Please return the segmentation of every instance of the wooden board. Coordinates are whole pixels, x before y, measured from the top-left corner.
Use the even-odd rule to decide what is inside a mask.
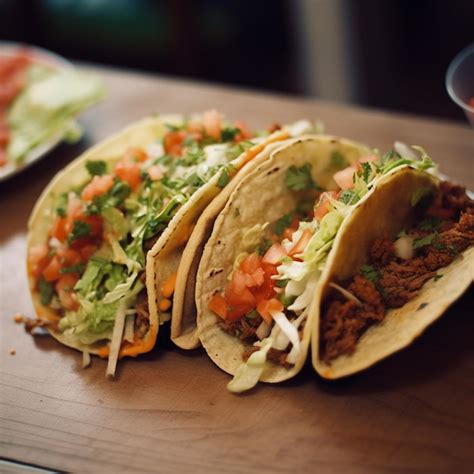
[[[120,362],[116,381],[104,379],[106,362],[94,359],[91,369],[80,369],[81,356],[46,337],[31,338],[11,319],[16,311],[32,317],[24,265],[26,220],[36,199],[53,175],[82,150],[135,119],[153,112],[191,112],[216,107],[230,118],[244,118],[253,126],[263,126],[276,120],[285,122],[304,117],[323,119],[329,132],[365,142],[386,150],[395,139],[425,146],[440,164],[442,171],[474,188],[474,132],[465,125],[364,110],[320,102],[269,95],[96,68],[105,79],[109,92],[107,101],[85,114],[83,121],[88,137],[76,146],[61,146],[46,159],[0,188],[1,306],[0,347],[0,456],[53,469],[87,472],[291,472],[472,472],[474,468],[474,411],[473,288],[410,348],[386,360],[369,371],[338,383],[327,383],[317,378],[309,365],[295,380],[276,386],[263,385],[243,396],[233,396],[224,389],[229,377],[214,366],[201,350],[185,354],[165,342],[149,355]]]

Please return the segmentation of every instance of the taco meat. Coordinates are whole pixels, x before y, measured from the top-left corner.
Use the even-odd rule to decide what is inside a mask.
[[[413,255],[409,258],[404,259],[398,256],[393,241],[387,238],[379,238],[374,241],[369,254],[369,264],[361,267],[360,272],[343,285],[356,299],[348,299],[333,289],[323,307],[321,326],[321,357],[327,363],[341,355],[353,353],[360,337],[372,325],[383,320],[388,309],[400,307],[416,296],[427,281],[443,277],[436,272],[453,262],[460,252],[474,244],[474,201],[467,196],[465,188],[448,182],[441,182],[438,192],[429,208],[416,227],[403,233],[404,238],[412,239]]]

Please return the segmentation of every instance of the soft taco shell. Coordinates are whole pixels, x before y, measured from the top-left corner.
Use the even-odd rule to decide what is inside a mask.
[[[224,332],[217,323],[218,319],[207,307],[208,300],[216,293],[222,292],[227,284],[236,256],[247,249],[242,247],[242,237],[249,229],[267,222],[274,222],[284,214],[294,209],[296,205],[296,196],[284,184],[284,176],[289,166],[301,166],[309,162],[312,166],[312,177],[324,189],[337,189],[332,177],[335,171],[331,166],[331,158],[334,152],[340,152],[349,164],[367,154],[368,150],[365,146],[349,141],[328,136],[309,136],[295,140],[288,144],[273,151],[265,162],[259,165],[241,181],[231,195],[223,210],[216,219],[212,233],[205,247],[199,267],[196,280],[196,293],[197,324],[200,340],[211,359],[223,370],[233,375],[242,362],[242,354],[246,347],[239,339]],[[279,382],[292,377],[300,370],[305,361],[310,340],[312,323],[311,314],[306,322],[302,343],[302,353],[296,364],[290,370],[268,362],[260,380],[268,382]]]
[[[231,175],[229,183],[223,188],[219,186],[220,172],[212,177],[208,182],[195,192],[188,202],[182,206],[168,225],[166,230],[160,237],[149,252],[147,258],[146,274],[149,297],[150,310],[159,315],[159,320],[163,319],[159,307],[159,303],[162,299],[163,285],[166,281],[176,274],[176,284],[173,296],[173,309],[172,322],[173,339],[181,348],[190,349],[196,347],[194,335],[186,335],[178,341],[177,336],[182,336],[181,325],[182,319],[189,309],[188,304],[189,298],[185,301],[187,282],[192,285],[194,281],[192,263],[195,255],[200,254],[199,246],[206,236],[205,230],[213,220],[223,206],[233,188],[254,166],[267,158],[268,152],[289,137],[289,133],[283,130],[269,135],[243,153],[231,162],[231,168],[235,174]],[[186,259],[180,271],[179,270],[183,254],[191,239],[191,246],[186,255]],[[206,209],[216,200],[209,211]]]
[[[312,340],[312,362],[315,369],[323,378],[334,379],[355,373],[367,368],[393,353],[409,345],[431,324],[440,317],[452,303],[456,301],[471,284],[474,276],[474,248],[466,249],[448,266],[438,271],[444,277],[436,281],[432,280],[425,284],[418,295],[402,307],[389,310],[383,321],[370,327],[361,337],[353,354],[340,356],[327,365],[320,357],[320,331],[321,309],[331,281],[343,281],[353,276],[362,264],[366,263],[370,245],[377,237],[386,236],[393,238],[402,230],[407,228],[416,222],[415,212],[410,200],[414,191],[423,187],[436,189],[437,179],[427,173],[406,167],[395,170],[378,183],[377,187],[361,201],[341,227],[337,236],[311,310],[314,321]]]
[[[27,245],[28,249],[35,245],[45,243],[48,238],[48,233],[55,217],[54,212],[54,206],[59,195],[83,184],[89,177],[85,164],[89,160],[103,160],[112,164],[120,160],[126,150],[130,147],[145,147],[163,136],[167,129],[164,124],[178,124],[183,122],[183,117],[178,115],[168,115],[160,117],[147,118],[138,122],[91,148],[81,155],[56,175],[40,196],[33,210],[28,223],[28,230]],[[150,304],[150,327],[140,346],[135,348],[137,354],[151,350],[155,343],[159,326],[157,313]],[[38,317],[43,320],[55,322],[59,318],[53,312],[41,304],[38,292],[34,288],[35,282],[28,272],[28,279],[34,307]],[[62,343],[77,350],[98,354],[104,348],[104,344],[83,345],[65,335],[48,328],[52,336]]]

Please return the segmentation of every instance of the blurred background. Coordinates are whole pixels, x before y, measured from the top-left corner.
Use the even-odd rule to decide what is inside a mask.
[[[50,49],[71,59],[195,79],[248,87],[262,90],[316,97],[328,100],[460,120],[464,120],[462,112],[449,98],[445,90],[444,79],[449,62],[463,48],[474,40],[474,0],[275,0],[269,1],[237,0],[0,0],[0,39],[30,43]]]

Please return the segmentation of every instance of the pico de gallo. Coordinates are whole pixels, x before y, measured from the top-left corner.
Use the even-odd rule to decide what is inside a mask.
[[[316,195],[306,196],[295,211],[285,215],[274,224],[262,224],[262,239],[254,251],[244,255],[238,255],[228,285],[222,293],[215,294],[208,302],[208,308],[217,316],[222,329],[232,335],[241,339],[247,347],[242,355],[243,361],[228,386],[229,391],[239,392],[249,389],[257,383],[264,369],[266,361],[289,368],[293,366],[300,357],[302,348],[301,342],[310,304],[313,298],[319,278],[342,222],[357,202],[372,189],[380,177],[400,166],[407,165],[423,170],[434,169],[434,164],[422,149],[413,150],[400,146],[400,152],[394,150],[382,156],[375,152],[336,172],[332,177],[339,189],[324,192],[311,178],[311,164],[307,163],[299,168],[291,165],[286,172],[284,183],[289,189],[296,192],[317,190]],[[336,163],[348,163],[338,152],[330,159]]]
[[[259,141],[257,134],[250,131],[243,122],[229,123],[214,109],[196,118],[190,118],[178,123],[169,123],[163,137],[145,148],[129,148],[118,161],[94,160],[85,163],[89,177],[82,185],[58,196],[54,211],[55,218],[47,241],[29,249],[29,271],[35,280],[35,289],[39,292],[41,303],[56,315],[55,321],[49,324],[64,336],[85,346],[100,346],[99,355],[109,358],[108,374],[114,374],[117,357],[138,354],[150,350],[154,344],[153,338],[148,338],[148,345],[144,347],[143,338],[151,330],[145,280],[145,263],[146,255],[177,212],[194,194],[214,176],[218,175],[217,185],[224,188],[234,172],[232,161]],[[172,276],[169,281],[163,283],[162,294],[170,299],[174,290],[174,281]],[[164,310],[171,310],[171,300],[166,298]]]

